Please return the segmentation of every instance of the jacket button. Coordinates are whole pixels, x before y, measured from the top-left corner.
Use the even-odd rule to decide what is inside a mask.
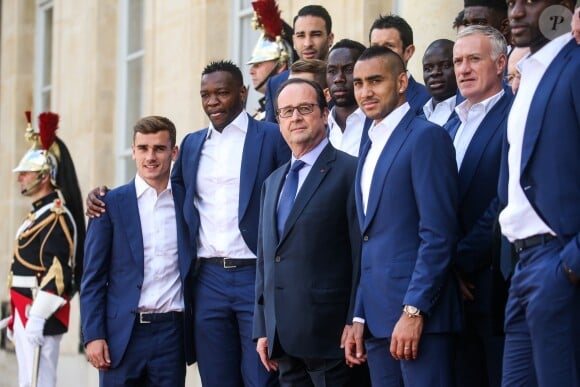
[[[275,258],[275,262],[279,263],[281,260],[280,256],[276,256]]]
[[[364,241],[368,241],[369,239],[368,235],[364,235],[363,239]]]

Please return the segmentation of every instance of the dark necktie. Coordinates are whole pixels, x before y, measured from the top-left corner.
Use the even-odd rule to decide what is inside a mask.
[[[288,173],[285,183],[283,187],[278,206],[277,221],[278,235],[281,237],[288,217],[293,205],[296,196],[298,185],[299,171],[306,163],[300,160],[293,161],[293,163]]]

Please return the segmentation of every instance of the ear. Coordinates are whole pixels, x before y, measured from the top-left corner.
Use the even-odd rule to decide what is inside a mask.
[[[135,160],[136,160],[136,151],[135,146],[133,143],[131,147],[132,151],[132,159]]]
[[[326,127],[328,124],[328,119],[329,111],[328,107],[325,107],[322,112],[322,115],[323,121]]]
[[[179,152],[179,150],[178,146],[174,146],[173,150],[172,148],[171,160],[174,161],[176,160]]]
[[[404,95],[407,89],[408,85],[408,80],[407,73],[403,72],[398,75],[397,80],[397,88],[396,92],[400,95]]]
[[[327,102],[327,103],[331,101],[332,98],[330,94],[329,88],[328,87],[323,90],[325,98]]]
[[[502,75],[502,77],[504,73],[507,65],[507,59],[506,55],[502,53],[499,56],[496,60],[497,72],[498,75]]]
[[[328,36],[328,44],[329,50],[330,48],[334,42],[334,34],[331,32]]]
[[[412,44],[411,43],[403,52],[403,60],[406,67],[408,62],[413,55],[415,51],[415,46]]]

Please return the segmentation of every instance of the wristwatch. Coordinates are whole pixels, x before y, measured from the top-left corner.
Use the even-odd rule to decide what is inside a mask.
[[[409,318],[423,317],[422,316],[422,312],[417,307],[410,305],[404,305],[403,310],[404,314],[405,312]]]

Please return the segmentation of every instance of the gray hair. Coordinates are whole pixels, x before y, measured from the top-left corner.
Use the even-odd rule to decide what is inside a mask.
[[[472,25],[467,27],[457,34],[457,40],[464,37],[474,35],[481,35],[485,36],[489,39],[491,47],[491,56],[494,61],[502,54],[507,55],[507,43],[504,37],[501,32],[494,28],[489,26],[476,25]]]

